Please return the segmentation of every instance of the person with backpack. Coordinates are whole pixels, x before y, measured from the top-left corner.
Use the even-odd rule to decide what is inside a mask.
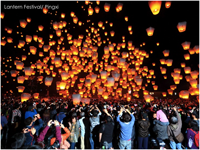
[[[173,116],[171,117],[170,122],[171,123],[168,127],[168,134],[170,141],[170,145],[171,149],[182,149],[181,144],[184,139],[184,137],[182,133],[181,132],[182,125],[182,121],[180,116],[176,108],[177,107],[172,108],[174,109],[176,116],[177,117]]]
[[[189,128],[187,130],[188,147],[188,148],[193,149],[199,149],[199,128],[197,122],[193,120],[192,119],[189,123]]]

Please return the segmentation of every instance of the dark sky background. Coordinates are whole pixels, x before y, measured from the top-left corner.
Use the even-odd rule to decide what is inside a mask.
[[[148,66],[149,71],[151,69],[155,70],[156,79],[152,79],[158,86],[158,91],[167,91],[174,82],[171,74],[174,68],[181,68],[181,74],[183,78],[175,91],[188,90],[190,85],[185,79],[184,69],[181,67],[181,63],[185,62],[186,66],[190,66],[192,71],[198,70],[199,58],[199,54],[190,55],[190,60],[184,60],[184,54],[189,53],[187,50],[183,50],[181,43],[187,41],[192,42],[190,46],[192,49],[195,45],[199,45],[199,1],[172,1],[170,9],[165,9],[165,2],[162,2],[160,13],[154,16],[151,12],[147,1],[128,1],[106,2],[111,4],[110,10],[107,14],[103,9],[105,2],[101,1],[99,6],[100,10],[99,15],[94,12],[92,16],[88,16],[88,6],[83,2],[70,1],[60,2],[58,1],[54,2],[1,2],[1,12],[5,12],[5,18],[1,20],[1,37],[13,37],[13,43],[7,43],[6,46],[1,46],[1,57],[4,58],[12,57],[13,62],[5,63],[9,66],[12,65],[12,68],[6,67],[1,63],[1,71],[8,70],[15,70],[14,60],[16,56],[21,59],[21,55],[27,55],[27,61],[24,62],[26,67],[31,66],[30,62],[35,63],[40,57],[38,57],[38,52],[44,50],[39,48],[37,43],[32,40],[30,44],[25,46],[26,51],[13,47],[19,43],[19,40],[25,40],[25,35],[38,35],[39,37],[43,37],[44,45],[47,45],[49,40],[49,34],[53,33],[56,41],[55,31],[54,33],[49,22],[53,19],[53,22],[62,20],[72,24],[67,24],[66,29],[68,29],[68,33],[72,34],[74,38],[78,38],[78,35],[82,34],[86,35],[85,29],[88,29],[92,22],[94,22],[94,27],[98,29],[98,22],[100,21],[104,22],[105,30],[100,30],[101,39],[105,41],[107,37],[114,43],[122,43],[122,36],[125,36],[126,42],[132,41],[134,46],[149,53],[149,58],[145,58],[142,66]],[[48,10],[53,14],[43,14],[42,10],[33,9],[31,10],[24,9],[20,10],[10,9],[4,9],[4,5],[25,5],[23,4],[32,5],[43,5],[47,4],[52,5],[59,5],[59,10]],[[11,89],[12,89],[14,93],[18,93],[16,87],[18,86],[17,81],[12,81],[12,78],[9,73],[5,73],[8,78],[1,77],[2,93]],[[80,20],[86,24],[81,27],[73,23],[70,13],[72,10]],[[187,27],[185,32],[179,34],[177,27],[177,23],[187,21]],[[31,18],[31,23],[28,23],[26,28],[17,27],[19,24],[19,20],[28,18],[27,17]],[[169,59],[173,59],[173,65],[169,67],[160,64],[160,58]],[[56,93],[56,87],[55,82],[61,79],[58,75],[50,88],[50,93]],[[109,44],[103,44],[98,49],[99,63],[104,52],[103,48]],[[37,47],[37,55],[28,55],[30,45]],[[147,36],[146,28],[151,27],[155,28],[154,35],[151,37]],[[160,71],[160,65],[167,69],[167,80],[164,79]],[[37,92],[44,93],[47,89],[45,85],[38,84]],[[119,2],[124,4],[121,12],[117,13],[115,8]],[[45,29],[41,32],[36,32],[38,25],[43,25]],[[163,57],[163,50],[170,50],[169,57]],[[12,28],[13,30],[12,34],[8,34],[5,30],[5,27]],[[132,35],[129,34],[128,27],[131,24],[133,33]],[[111,30],[115,31],[115,36],[111,38],[109,33]],[[109,27],[109,23],[105,25],[105,21],[113,22],[113,27]],[[153,91],[152,85],[148,84],[147,90]],[[16,34],[17,31],[22,32],[24,36],[22,39],[19,34]],[[60,13],[65,13],[65,20],[60,17]],[[90,5],[94,8],[97,5],[95,1]],[[108,36],[104,36],[104,31],[108,31]],[[66,41],[65,48],[70,49],[68,44]],[[128,16],[128,22],[125,22],[124,17]],[[145,42],[145,46],[141,47],[139,45]],[[156,62],[156,66],[152,66],[152,62]],[[80,73],[79,78],[86,74]],[[158,41],[161,46],[155,46]],[[128,51],[126,48],[119,51],[122,51]],[[80,7],[84,5],[85,11]],[[27,87],[24,92],[29,92]],[[88,24],[86,20],[92,20]],[[44,53],[45,57],[50,53]],[[151,49],[154,54],[150,54]],[[53,15],[57,12],[57,16]],[[8,84],[5,82],[9,80]],[[66,35],[63,35],[66,39]]]

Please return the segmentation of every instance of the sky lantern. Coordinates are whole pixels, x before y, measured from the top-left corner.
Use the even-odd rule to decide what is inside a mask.
[[[158,88],[157,84],[156,86],[155,84],[153,87],[154,90],[157,90]]]
[[[51,86],[53,79],[53,77],[45,77],[45,85],[49,87],[50,86]]]
[[[166,1],[165,4],[165,6],[167,9],[171,7],[171,2],[170,1]]]
[[[39,99],[39,93],[34,93],[33,95],[34,99]]]
[[[174,83],[177,84],[181,83],[180,82],[180,79],[174,79]]]
[[[167,59],[166,62],[167,66],[172,66],[173,60],[171,59]]]
[[[162,65],[166,64],[165,63],[165,59],[160,59],[161,66]]]
[[[24,102],[30,99],[28,98],[31,98],[31,94],[27,93],[22,93],[21,96],[21,102]]]
[[[92,9],[94,8],[88,8],[88,15],[93,15],[94,10]]]
[[[26,35],[26,42],[29,43],[32,41],[32,36],[28,35]]]
[[[190,47],[190,45],[191,43],[187,41],[186,41],[181,44],[184,50],[188,50]]]
[[[154,14],[152,15],[157,15],[160,11],[161,6],[162,2],[163,1],[150,1],[148,2],[151,12]]]
[[[95,8],[95,13],[99,13],[100,9],[97,5]]]
[[[191,70],[191,68],[189,67],[184,67],[184,70],[185,74],[190,74]]]
[[[24,76],[21,76],[17,77],[17,80],[18,84],[23,84],[25,79],[25,77]]]
[[[1,13],[1,19],[4,19],[5,14],[2,12]]]
[[[117,8],[116,6],[116,11],[119,12],[122,10],[123,6],[123,4],[122,3],[118,3]]]
[[[166,97],[167,93],[166,92],[162,92],[163,97]]]
[[[105,3],[104,6],[104,8],[105,12],[109,12],[110,8],[110,4],[109,3]]]
[[[184,54],[185,61],[186,60],[190,60],[190,54]]]
[[[11,77],[16,77],[18,72],[15,70],[11,70],[10,73],[11,73]]]
[[[73,21],[76,25],[78,21],[78,19],[79,18],[75,17],[74,16]]]
[[[43,31],[44,27],[41,25],[39,25],[38,28],[39,31]]]
[[[33,46],[28,47],[30,48],[30,52],[34,55],[36,54],[37,50],[37,48]]]
[[[115,33],[114,31],[110,31],[111,38],[112,37],[116,34]]]
[[[61,13],[61,18],[65,18],[65,13]]]
[[[27,24],[26,20],[20,20],[20,26],[23,28],[25,28]]]
[[[173,78],[174,80],[179,79],[180,79],[180,74],[178,73],[173,73]]]
[[[19,93],[23,93],[23,92],[25,88],[24,86],[18,86],[18,91]]]
[[[192,88],[197,88],[197,80],[193,79],[189,81],[190,84]]]
[[[175,85],[170,85],[170,89],[173,90],[174,90],[178,87]]]
[[[199,74],[199,72],[197,71],[191,71],[190,74],[192,78],[193,79],[197,79]]]
[[[161,74],[166,74],[167,69],[165,68],[161,68]]]
[[[142,85],[142,83],[143,79],[139,78],[136,78],[135,81],[137,85]]]
[[[107,77],[107,86],[110,87],[114,86],[115,80],[113,77]]]
[[[179,97],[183,99],[188,99],[189,97],[189,91],[183,90],[179,92]]]
[[[43,13],[46,14],[47,14],[48,10],[47,8],[43,7]]]
[[[153,36],[154,30],[156,30],[152,27],[150,27],[146,29],[147,35],[149,36]]]
[[[16,62],[16,69],[18,70],[22,70],[24,66],[24,63],[22,62]]]
[[[186,28],[186,26],[187,22],[185,21],[183,22],[179,22],[177,26],[179,32],[182,33],[180,32],[185,32]]]
[[[168,57],[169,55],[169,50],[164,50],[163,53],[164,57]]]
[[[169,89],[167,90],[169,95],[173,95],[173,90]]]
[[[74,94],[72,95],[73,105],[79,105],[81,100],[81,95],[79,94]]]
[[[64,90],[66,86],[67,83],[65,81],[61,81],[60,84],[60,90]]]
[[[61,75],[61,79],[66,81],[68,79],[69,73],[65,72],[62,72]]]
[[[147,103],[150,103],[151,99],[151,96],[149,95],[144,95],[144,98]]]

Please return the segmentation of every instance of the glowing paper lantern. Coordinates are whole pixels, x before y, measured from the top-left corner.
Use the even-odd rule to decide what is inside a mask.
[[[197,88],[197,80],[193,79],[189,81],[190,84],[192,88]]]
[[[166,62],[167,66],[172,66],[173,60],[171,59],[167,59]]]
[[[23,92],[25,88],[24,86],[18,86],[18,91],[19,93],[23,93]]]
[[[161,74],[166,74],[166,68],[161,68]]]
[[[25,28],[27,24],[26,20],[20,20],[20,26],[23,28]]]
[[[189,67],[184,67],[184,70],[185,74],[190,74],[191,70],[191,68]]]
[[[79,94],[73,94],[72,97],[73,101],[73,105],[79,105],[81,100],[81,95]]]
[[[18,73],[16,70],[11,70],[10,73],[11,73],[11,77],[16,77]]]
[[[190,45],[191,43],[187,41],[186,41],[181,44],[184,50],[188,50],[190,47]]]
[[[144,98],[147,103],[150,103],[152,96],[150,95],[145,95]]]
[[[109,12],[110,8],[110,4],[106,3],[105,2],[104,8],[105,12]]]
[[[146,29],[147,35],[149,36],[153,36],[154,30],[156,30],[152,27],[150,27]]]
[[[163,53],[164,57],[168,57],[169,55],[169,50],[164,50]]]
[[[197,79],[199,74],[199,72],[197,71],[191,71],[190,74],[192,78],[193,79]]]
[[[5,14],[2,12],[1,13],[1,19],[4,19]]]
[[[171,7],[171,2],[170,1],[166,1],[165,4],[165,6],[167,9]]]
[[[183,99],[188,99],[189,97],[189,91],[183,90],[179,92],[179,97]]]
[[[190,54],[184,54],[185,61],[186,60],[190,60]]]
[[[63,72],[61,74],[61,79],[63,80],[67,80],[69,76],[69,73]]]
[[[29,100],[29,99],[31,96],[31,94],[27,93],[22,93],[21,96],[21,102],[23,102]]]
[[[37,48],[33,46],[28,47],[30,48],[30,52],[34,55],[36,54]]]
[[[25,79],[25,77],[23,76],[19,76],[18,78],[17,76],[17,81],[19,84],[23,84]]]
[[[157,15],[160,11],[161,6],[162,2],[163,1],[150,1],[148,2],[151,12],[154,14],[152,15]]]
[[[95,13],[99,13],[100,9],[97,5],[95,8]]]
[[[33,71],[34,70],[30,67],[24,67],[25,76],[31,76]]]
[[[167,93],[166,92],[162,92],[163,97],[166,97]]]
[[[65,81],[61,81],[60,84],[60,90],[64,90],[66,86],[67,83]]]
[[[113,77],[108,77],[107,80],[107,86],[110,87],[114,86],[115,80]]]
[[[39,99],[39,93],[34,93],[33,95],[34,99]]]
[[[94,10],[92,9],[94,8],[88,8],[88,15],[93,15]]]
[[[184,32],[186,30],[186,26],[187,22],[186,21],[184,22],[179,22],[177,26],[179,32]]]
[[[24,66],[24,63],[22,62],[16,62],[16,69],[18,70],[22,70]]]
[[[106,79],[107,77],[107,71],[101,71],[101,79]]]
[[[157,90],[158,88],[157,84],[156,86],[155,84],[153,87],[154,90]]]
[[[45,77],[45,85],[49,87],[50,86],[51,86],[53,79],[53,77]]]

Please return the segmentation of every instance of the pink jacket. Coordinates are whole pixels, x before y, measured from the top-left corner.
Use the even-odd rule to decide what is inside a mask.
[[[162,110],[158,110],[160,111],[157,111],[156,116],[157,114],[157,120],[160,120],[162,122],[169,122],[169,120],[168,120],[166,115],[165,114]]]
[[[47,132],[49,128],[49,126],[46,126],[40,134],[38,138],[37,137],[37,142],[42,142],[44,139]],[[59,142],[60,144],[62,140],[61,138],[61,134],[60,127],[58,126],[56,126],[56,138]]]

